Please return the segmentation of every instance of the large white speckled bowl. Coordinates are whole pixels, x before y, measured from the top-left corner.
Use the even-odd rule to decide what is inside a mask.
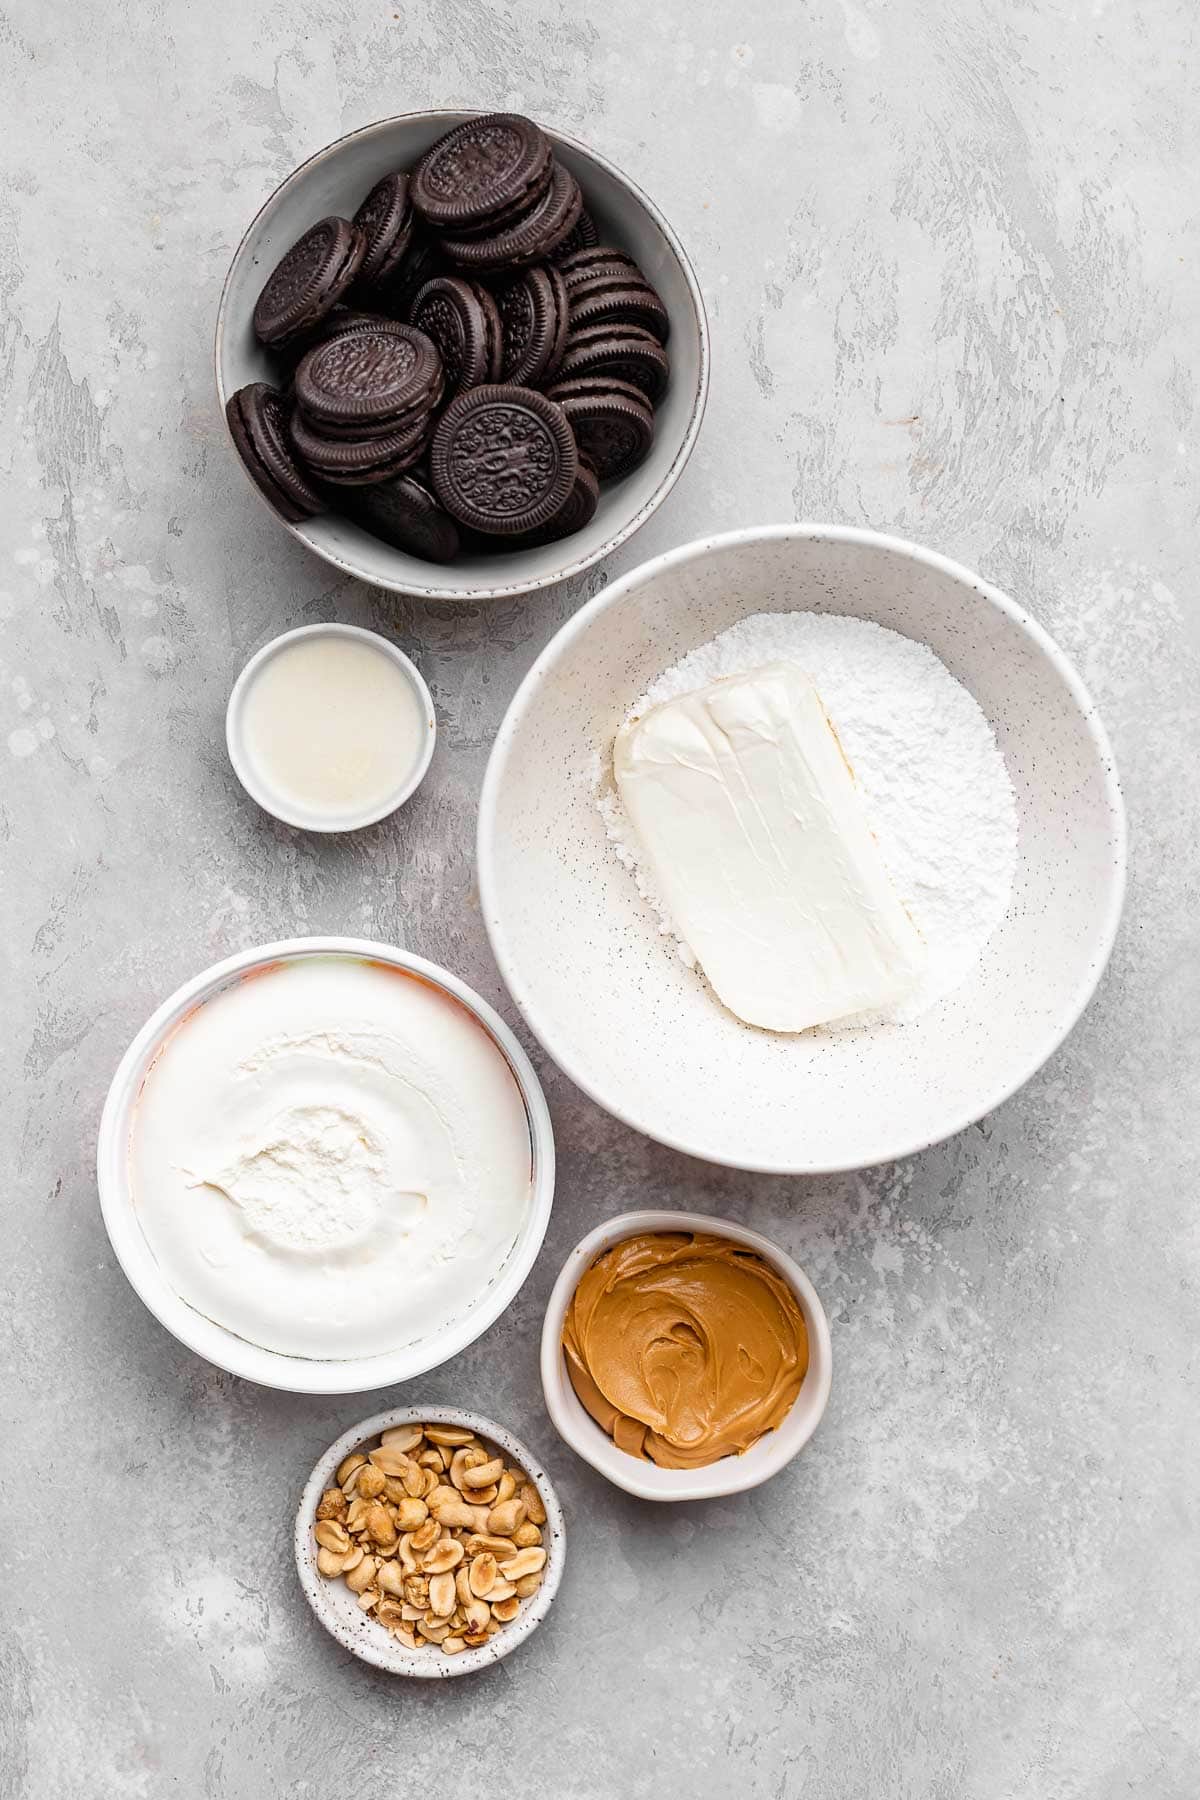
[[[294,1554],[303,1591],[317,1619],[340,1644],[364,1661],[390,1673],[440,1681],[492,1666],[521,1645],[544,1619],[558,1591],[565,1563],[566,1535],[563,1511],[550,1478],[520,1439],[505,1428],[476,1413],[438,1405],[425,1408],[409,1406],[382,1412],[351,1427],[324,1453],[305,1486],[294,1526]],[[359,1608],[354,1595],[341,1579],[325,1579],[317,1568],[317,1548],[313,1535],[317,1504],[343,1459],[397,1425],[427,1423],[465,1427],[499,1448],[532,1479],[548,1515],[541,1532],[547,1554],[542,1582],[536,1593],[523,1602],[515,1619],[486,1643],[449,1657],[433,1645],[411,1651]]]
[[[654,559],[597,596],[563,627],[523,681],[500,729],[485,778],[479,822],[479,875],[483,912],[494,953],[515,1001],[547,1050],[577,1084],[618,1118],[666,1144],[721,1164],[769,1172],[820,1173],[861,1167],[916,1152],[981,1118],[1027,1080],[1063,1040],[1088,1002],[1108,959],[1122,907],[1125,872],[1125,815],[1107,737],[1078,675],[1044,631],[1020,607],[967,570],[927,550],[870,532],[833,526],[795,525],[749,529],[697,542]],[[628,874],[612,856],[595,802],[597,768],[632,705],[663,670],[748,614],[799,609],[853,614],[927,643],[973,694],[994,728],[1017,794],[1020,831],[1018,868],[1009,910],[971,978],[918,1022],[869,1032],[785,1036],[748,1029],[717,1004],[701,979],[678,960]]]
[[[333,567],[383,588],[434,599],[473,601],[520,594],[580,573],[611,553],[651,517],[679,479],[694,446],[704,414],[709,375],[708,326],[699,284],[683,246],[657,205],[626,175],[601,154],[541,122],[558,158],[578,180],[602,238],[628,249],[659,293],[670,315],[671,381],[656,411],[654,446],[640,467],[619,480],[603,484],[598,512],[584,529],[555,543],[521,550],[467,551],[452,565],[435,565],[386,544],[346,517],[331,512],[298,524],[287,524],[262,500],[278,523]],[[216,323],[215,363],[219,403],[248,382],[279,379],[274,363],[254,338],[251,313],[267,276],[292,243],[314,223],[331,212],[349,217],[384,173],[411,167],[436,139],[473,113],[447,110],[413,113],[378,121],[319,150],[288,177],[263,205],[240,242],[222,290]]]

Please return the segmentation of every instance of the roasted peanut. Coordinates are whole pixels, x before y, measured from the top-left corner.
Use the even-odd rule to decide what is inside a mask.
[[[534,1524],[543,1525],[546,1521],[546,1511],[539,1492],[533,1484],[527,1482],[518,1489],[525,1506],[526,1517]]]
[[[373,1466],[387,1477],[402,1478],[406,1469],[413,1465],[407,1454],[395,1448],[382,1446],[370,1452],[370,1460]]]
[[[473,1528],[475,1521],[475,1515],[472,1508],[457,1498],[454,1502],[444,1501],[436,1503],[429,1503],[432,1515],[439,1525],[448,1528]]]
[[[347,1500],[341,1488],[335,1487],[325,1491],[322,1495],[317,1508],[316,1517],[318,1521],[331,1520],[339,1522],[344,1521],[347,1510]]]
[[[541,1572],[546,1560],[546,1551],[536,1546],[517,1551],[513,1557],[499,1564],[500,1572],[506,1579],[517,1582],[523,1577]]]
[[[527,1548],[542,1544],[542,1534],[539,1527],[530,1522],[526,1521],[519,1526],[513,1534],[513,1543],[519,1548]]]
[[[486,1552],[497,1558],[506,1559],[512,1555],[514,1547],[511,1540],[484,1533],[477,1533],[469,1535],[463,1544],[468,1556]]]
[[[373,1585],[377,1566],[376,1557],[367,1555],[344,1577],[347,1586],[356,1594],[360,1594]]]
[[[314,1529],[314,1537],[319,1546],[340,1556],[345,1554],[351,1548],[351,1539],[343,1525],[335,1521],[327,1519],[318,1523]]]
[[[490,1618],[490,1607],[488,1603],[481,1599],[474,1598],[463,1605],[462,1610],[465,1622],[472,1631],[479,1631],[485,1628]]]
[[[386,1560],[379,1565],[376,1574],[376,1583],[382,1593],[399,1598],[403,1596],[404,1588],[404,1573],[401,1565],[396,1560]]]
[[[469,1490],[476,1490],[497,1485],[503,1471],[502,1459],[497,1458],[472,1466],[466,1467],[463,1474],[463,1486]]]
[[[392,1427],[384,1431],[381,1436],[381,1447],[392,1448],[406,1454],[411,1454],[421,1445],[424,1435],[423,1429],[418,1423]]]
[[[454,1569],[463,1560],[464,1552],[462,1544],[453,1538],[442,1538],[422,1557],[422,1570],[429,1575],[435,1575]],[[531,1551],[517,1553],[526,1556],[536,1554]]]
[[[515,1590],[518,1598],[527,1598],[536,1593],[541,1584],[542,1577],[540,1572],[520,1577],[515,1582]]]
[[[368,1533],[374,1542],[385,1545],[394,1543],[396,1536],[396,1523],[390,1511],[380,1503],[374,1503],[369,1508],[365,1521]]]
[[[469,1580],[472,1593],[480,1597],[487,1597],[498,1577],[498,1568],[496,1560],[492,1554],[485,1552],[473,1558],[469,1568]]]
[[[366,1458],[361,1454],[356,1452],[348,1455],[339,1465],[336,1472],[336,1479],[339,1486],[343,1486],[353,1472],[365,1464]]]
[[[476,1441],[474,1433],[468,1429],[444,1425],[425,1426],[424,1435],[432,1444],[456,1447],[473,1445]]]
[[[516,1617],[521,1605],[520,1599],[515,1596],[491,1603],[491,1611],[494,1617],[504,1623],[509,1622]]]
[[[428,1515],[428,1509],[423,1499],[406,1496],[396,1507],[396,1524],[403,1531],[414,1531],[426,1522]]]
[[[511,1537],[525,1517],[524,1503],[519,1499],[511,1499],[494,1506],[488,1514],[487,1529],[490,1535]]]
[[[355,1493],[368,1500],[376,1499],[385,1492],[387,1478],[381,1471],[369,1464],[362,1467],[356,1472]]]
[[[456,1604],[455,1576],[449,1572],[433,1575],[429,1583],[430,1598],[430,1611],[439,1617],[447,1618],[454,1612]]]
[[[418,1528],[411,1533],[411,1545],[414,1552],[422,1554],[438,1542],[441,1535],[441,1527],[436,1519],[426,1518]]]

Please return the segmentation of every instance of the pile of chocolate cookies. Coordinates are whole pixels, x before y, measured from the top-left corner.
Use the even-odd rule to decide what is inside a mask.
[[[628,252],[600,241],[578,185],[533,120],[495,113],[470,120],[438,139],[412,171],[387,174],[368,194],[352,220],[325,217],[294,244],[267,280],[254,310],[254,333],[279,361],[279,386],[258,382],[234,393],[226,409],[232,437],[254,481],[282,516],[294,522],[328,509],[348,513],[379,538],[426,560],[451,561],[465,544],[481,552],[551,542],[582,528],[597,510],[600,482],[626,475],[644,458],[654,439],[654,408],[667,387],[669,319],[662,301]]]

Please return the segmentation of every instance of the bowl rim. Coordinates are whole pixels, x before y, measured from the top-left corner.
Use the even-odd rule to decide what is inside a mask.
[[[494,1665],[524,1643],[545,1617],[561,1583],[566,1557],[566,1527],[561,1503],[548,1473],[517,1435],[475,1411],[438,1404],[427,1407],[404,1406],[380,1412],[347,1429],[319,1458],[302,1492],[293,1532],[293,1551],[299,1581],[314,1616],[335,1641],[363,1661],[388,1673],[422,1679],[449,1679]],[[310,1535],[318,1500],[341,1461],[368,1439],[399,1424],[425,1423],[460,1425],[497,1444],[517,1461],[536,1486],[548,1513],[543,1535],[547,1556],[542,1584],[517,1617],[487,1644],[447,1658],[436,1650],[409,1650],[378,1627],[360,1642],[343,1636],[332,1613],[323,1603],[328,1584],[313,1568]]]
[[[111,1247],[132,1289],[157,1321],[186,1348],[229,1373],[279,1391],[309,1394],[367,1393],[428,1374],[467,1347],[493,1325],[515,1298],[537,1259],[549,1221],[555,1186],[555,1142],[549,1111],[536,1070],[511,1029],[489,1004],[453,972],[398,947],[367,939],[322,935],[280,940],[234,953],[184,982],[156,1007],[123,1053],[108,1089],[97,1134],[96,1169],[100,1209]],[[508,1062],[525,1107],[531,1146],[530,1202],[527,1217],[507,1262],[467,1316],[424,1340],[425,1348],[406,1346],[374,1356],[333,1361],[295,1357],[257,1345],[206,1319],[173,1291],[154,1258],[133,1208],[127,1172],[127,1121],[154,1052],[171,1026],[222,986],[259,966],[332,954],[385,962],[442,990],[470,1012]]]
[[[827,1316],[813,1283],[800,1265],[773,1240],[735,1221],[695,1212],[643,1209],[614,1216],[586,1234],[564,1260],[547,1304],[540,1341],[539,1365],[546,1408],[563,1441],[612,1484],[642,1499],[668,1504],[721,1497],[752,1490],[780,1472],[810,1441],[826,1411],[832,1383],[832,1345]],[[698,1470],[667,1470],[620,1451],[582,1407],[572,1391],[561,1346],[562,1327],[569,1302],[583,1273],[609,1245],[638,1234],[683,1231],[714,1234],[753,1249],[785,1277],[800,1303],[809,1334],[809,1365],[797,1399],[778,1429],[759,1440],[766,1452],[755,1464],[743,1456],[728,1456]]]
[[[821,1176],[846,1173],[911,1157],[958,1134],[1006,1102],[1050,1059],[1073,1029],[1092,998],[1109,961],[1123,909],[1127,874],[1127,821],[1112,747],[1093,700],[1073,664],[1041,625],[1007,595],[958,562],[916,543],[867,528],[809,522],[744,527],[691,541],[640,564],[585,603],[554,634],[518,686],[494,740],[482,783],[477,830],[477,875],[482,916],[495,961],[515,1005],[542,1046],[573,1083],[612,1116],[651,1139],[697,1159],[753,1173]],[[1044,1031],[1013,1077],[997,1083],[982,1099],[935,1134],[900,1138],[887,1152],[865,1161],[851,1158],[817,1163],[755,1157],[722,1158],[658,1127],[600,1092],[580,1069],[571,1048],[551,1026],[518,973],[501,921],[496,874],[496,814],[508,755],[532,699],[561,656],[601,614],[664,573],[725,550],[752,543],[826,540],[884,550],[948,576],[1013,622],[1049,662],[1072,697],[1095,750],[1108,810],[1113,866],[1092,959],[1058,1020]]]
[[[381,822],[404,805],[420,785],[428,771],[434,753],[437,731],[436,714],[428,684],[412,659],[390,639],[375,630],[338,621],[329,621],[292,628],[271,638],[249,657],[233,684],[227,704],[225,726],[226,746],[232,768],[245,792],[264,812],[295,829],[326,835],[353,832]],[[291,812],[259,780],[240,728],[246,697],[254,680],[266,663],[291,643],[315,637],[340,637],[367,644],[374,650],[385,655],[400,669],[417,700],[426,726],[420,752],[408,778],[380,805],[368,807],[334,822],[302,816],[299,810]]]
[[[234,458],[257,497],[273,519],[304,548],[338,570],[372,586],[413,597],[463,605],[533,593],[578,576],[614,553],[653,516],[677,483],[693,452],[706,410],[710,381],[711,348],[708,320],[701,288],[689,255],[665,215],[640,185],[602,154],[572,134],[538,121],[546,136],[597,165],[644,210],[661,233],[681,271],[690,298],[697,337],[698,375],[690,413],[680,442],[657,487],[637,511],[594,550],[537,577],[456,589],[431,580],[384,580],[333,549],[313,544],[298,525],[281,517],[251,479],[238,454]],[[445,120],[448,128],[471,117],[484,116],[484,108],[437,108],[392,115],[345,133],[310,155],[278,183],[258,208],[236,245],[223,281],[217,309],[213,343],[213,363],[219,408],[232,444],[225,412],[228,396],[221,372],[232,280],[262,220],[289,187],[300,184],[315,166],[339,153],[349,142],[382,134],[396,126]]]

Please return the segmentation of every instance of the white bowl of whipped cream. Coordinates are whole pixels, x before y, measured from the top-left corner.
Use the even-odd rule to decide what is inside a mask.
[[[310,937],[241,952],[186,983],[155,1012],[124,1055],[107,1097],[98,1140],[98,1186],[105,1225],[123,1271],[147,1307],[182,1343],[229,1372],[277,1389],[317,1393],[368,1391],[411,1378],[441,1364],[479,1336],[516,1296],[538,1253],[548,1222],[554,1183],[553,1129],[536,1072],[503,1019],[455,975],[407,952],[365,940]]]

